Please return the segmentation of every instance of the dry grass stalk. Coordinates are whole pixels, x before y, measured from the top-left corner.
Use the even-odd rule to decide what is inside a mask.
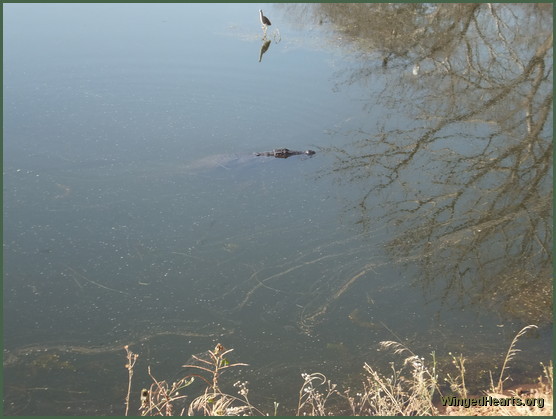
[[[468,393],[465,382],[465,359],[462,354],[459,357],[453,356],[451,352],[448,354],[452,357],[452,362],[455,366],[459,373],[456,377],[452,377],[448,372],[446,380],[449,384],[451,390],[461,398],[468,398]]]
[[[365,362],[364,368],[367,373],[367,381],[364,385],[364,392],[358,394],[359,400],[352,405],[358,407],[354,414],[361,414],[385,416],[400,415],[404,416],[409,415],[433,415],[438,413],[432,402],[434,393],[438,390],[436,375],[427,369],[422,358],[412,356],[405,359],[403,368],[397,371],[391,363],[392,374],[385,377]]]
[[[366,375],[362,390],[354,395],[350,395],[350,388],[340,394],[337,387],[322,373],[302,374],[303,383],[300,389],[296,415],[323,416],[351,411],[353,416],[438,415],[440,411],[433,402],[436,393],[443,399],[454,399],[453,395],[443,398],[438,382],[435,353],[431,353],[433,362],[426,366],[424,358],[420,358],[404,345],[393,341],[380,342],[382,348],[391,350],[396,354],[405,356],[403,366],[397,370],[391,362],[391,372],[385,376],[365,362],[364,369]],[[162,416],[183,415],[187,408],[177,409],[176,403],[184,400],[186,396],[179,394],[181,390],[191,384],[196,377],[207,383],[204,393],[192,400],[186,414],[211,416],[266,415],[249,402],[247,382],[238,381],[233,385],[238,389],[239,397],[221,391],[219,381],[223,372],[230,368],[248,365],[243,363],[230,364],[226,357],[231,351],[218,344],[206,357],[192,356],[199,365],[187,364],[182,366],[195,369],[198,373],[188,375],[170,386],[166,381],[159,381],[148,371],[153,383],[149,389],[142,389],[140,414]],[[515,347],[518,340],[528,330],[537,326],[529,325],[521,330],[512,341],[503,363],[498,385],[494,386],[491,378],[491,390],[483,393],[488,396],[504,398],[542,398],[544,404],[531,407],[521,406],[489,406],[465,408],[460,406],[447,407],[445,415],[552,415],[553,372],[552,363],[547,367],[543,365],[544,376],[539,377],[539,387],[530,391],[502,392],[502,386],[509,363],[519,351]],[[465,378],[465,359],[461,354],[458,358],[450,353],[459,375],[453,377],[448,374],[445,380],[459,399],[469,399]],[[138,357],[126,346],[129,376],[128,389],[126,400],[126,415],[128,414],[133,368]],[[278,405],[275,401],[273,410],[276,415]],[[342,406],[332,402],[343,402]]]
[[[133,369],[138,357],[138,355],[129,350],[129,346],[125,344],[124,348],[126,352],[127,359],[127,363],[125,366],[128,370],[128,387],[125,402],[126,409],[125,410],[125,416],[127,416],[129,411],[129,404],[131,389],[133,373]]]
[[[247,400],[238,398],[229,394],[218,392],[212,392],[207,388],[204,394],[193,400],[188,410],[188,415],[192,416],[194,415],[201,414],[205,416],[224,416],[257,415],[265,415],[250,404]]]
[[[504,373],[507,368],[507,364],[514,358],[517,353],[521,351],[521,350],[515,348],[515,346],[520,337],[522,337],[529,329],[538,328],[538,326],[534,325],[529,325],[521,329],[518,333],[514,338],[511,343],[508,351],[504,360],[497,386],[495,388],[496,392],[502,393],[503,389],[503,382],[506,380],[503,377]]]
[[[517,390],[498,392],[492,390],[484,393],[488,396],[499,399],[508,399],[512,397],[516,399],[527,400],[532,401],[532,399],[543,400],[542,408],[537,402],[534,406],[528,406],[524,405],[520,406],[512,404],[505,406],[494,406],[472,407],[467,408],[462,406],[454,407],[448,407],[445,413],[446,415],[465,416],[553,416],[553,367],[552,362],[547,366],[542,364],[544,376],[540,376],[538,386],[531,390]]]
[[[326,404],[332,395],[341,395],[336,389],[336,384],[331,383],[322,373],[316,373],[310,374],[304,373],[300,375],[305,380],[299,392],[299,396],[297,412],[297,416],[301,415],[318,416],[324,416],[329,414],[326,410]],[[318,389],[324,386],[324,391],[323,392]]]
[[[194,381],[194,377],[185,377],[173,383],[170,387],[167,382],[157,380],[152,374],[149,365],[148,370],[148,375],[152,378],[153,382],[148,390],[144,388],[141,392],[141,406],[140,408],[141,416],[157,415],[162,416],[172,416],[174,412],[175,403],[182,400],[187,396],[179,394],[181,390],[189,385]],[[180,416],[185,411],[182,410]]]

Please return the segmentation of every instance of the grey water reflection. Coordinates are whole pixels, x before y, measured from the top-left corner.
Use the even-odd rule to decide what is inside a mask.
[[[388,241],[387,247],[393,261],[421,268],[413,281],[421,285],[431,299],[441,299],[445,304],[474,305],[500,313],[503,318],[516,319],[525,323],[548,324],[552,323],[552,157],[553,45],[551,5],[453,4],[426,5],[422,4],[323,4],[302,7],[290,6],[287,11],[299,21],[327,22],[345,45],[355,48],[359,66],[353,69],[347,66],[338,87],[373,84],[377,79],[386,80],[377,100],[392,110],[390,117],[377,126],[376,132],[362,133],[353,144],[329,147],[336,159],[331,170],[324,172],[335,176],[343,184],[359,184],[364,192],[349,208],[357,213],[362,232],[379,222],[395,226],[396,235]],[[389,211],[378,218],[372,207],[378,204]]]
[[[229,4],[178,4],[150,5],[84,4],[5,7],[4,122],[4,405],[5,414],[122,414],[127,382],[123,345],[141,354],[134,379],[139,387],[151,382],[145,370],[150,364],[158,377],[176,378],[187,359],[220,343],[235,350],[233,360],[251,364],[229,382],[241,379],[252,383],[252,401],[271,408],[275,400],[292,413],[301,373],[319,371],[347,385],[359,386],[363,361],[388,368],[392,354],[376,353],[379,341],[397,339],[423,355],[435,349],[446,364],[448,350],[461,352],[481,365],[479,377],[469,377],[470,384],[483,381],[524,321],[546,325],[541,332],[520,342],[530,358],[514,362],[520,377],[531,377],[550,351],[551,269],[552,16],[543,5],[501,5],[341,4],[264,6],[273,25],[261,30],[256,6]],[[284,147],[318,153],[280,158],[257,154]]]

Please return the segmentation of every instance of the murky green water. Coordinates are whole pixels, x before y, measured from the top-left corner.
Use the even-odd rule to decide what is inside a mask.
[[[93,5],[13,5],[4,6],[4,414],[123,414],[127,383],[124,344],[140,354],[134,378],[137,391],[148,384],[147,364],[159,378],[176,379],[189,356],[214,347],[219,342],[234,350],[235,360],[251,364],[237,374],[252,383],[252,400],[272,408],[272,401],[294,402],[303,372],[321,371],[339,382],[357,383],[363,362],[385,366],[396,357],[376,350],[381,340],[401,341],[418,354],[461,352],[482,368],[496,369],[516,332],[528,324],[540,325],[539,332],[519,341],[526,356],[515,358],[513,379],[537,378],[540,362],[550,360],[552,333],[552,153],[552,83],[551,15],[545,8],[468,6],[400,9],[398,26],[360,24],[366,11],[342,6],[264,6],[272,23],[263,39],[256,6],[239,4]],[[315,156],[257,157],[252,153],[282,148],[317,151]],[[457,36],[441,27],[462,14],[470,25]],[[372,15],[387,22],[392,11],[378,4]],[[421,38],[425,21],[431,34]],[[498,34],[494,22],[505,22]]]

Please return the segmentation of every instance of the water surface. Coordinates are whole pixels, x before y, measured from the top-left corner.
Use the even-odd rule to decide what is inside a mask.
[[[522,34],[523,45],[534,44],[538,57],[517,42],[514,50],[504,50],[505,44],[492,44],[502,57],[519,57],[523,65],[500,75],[494,67],[487,81],[510,87],[494,102],[449,81],[462,80],[465,52],[455,48],[424,57],[417,46],[404,53],[394,39],[353,32],[334,9],[262,7],[273,23],[263,35],[256,6],[237,4],[72,4],[48,5],[12,4],[4,6],[4,405],[6,414],[122,414],[127,383],[124,344],[140,354],[135,377],[137,388],[147,386],[146,366],[151,364],[160,378],[176,379],[188,357],[223,343],[238,360],[251,364],[238,374],[251,382],[253,400],[272,407],[272,400],[293,402],[303,372],[321,371],[339,382],[358,383],[363,361],[387,367],[392,355],[376,351],[381,340],[400,341],[425,357],[433,350],[446,360],[450,351],[461,352],[482,368],[496,368],[516,332],[531,322],[540,326],[539,333],[520,342],[528,357],[515,360],[515,376],[525,380],[538,375],[538,361],[548,362],[551,351],[551,149],[552,127],[551,112],[543,119],[551,86],[540,75],[551,72],[551,48],[543,48],[543,32]],[[528,18],[547,25],[543,14],[518,8],[514,15],[500,9],[511,34]],[[314,157],[254,157],[252,153],[281,148],[318,151]],[[477,52],[475,71],[489,51],[471,28],[467,34]],[[482,26],[492,28],[485,5],[470,11]],[[527,108],[513,109],[514,95],[531,98],[532,119]],[[364,45],[363,39],[382,39],[384,45]],[[486,68],[472,76],[487,80]],[[446,95],[447,86],[462,90]],[[419,10],[424,20],[431,10]]]

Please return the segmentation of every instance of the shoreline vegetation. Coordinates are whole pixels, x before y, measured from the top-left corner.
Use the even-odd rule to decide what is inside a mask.
[[[449,353],[457,373],[452,374],[440,372],[434,351],[429,361],[415,354],[408,348],[398,342],[384,341],[380,343],[381,348],[405,357],[402,367],[396,367],[392,361],[390,373],[384,375],[366,362],[363,366],[363,380],[359,389],[342,389],[321,373],[303,373],[296,407],[284,408],[275,400],[273,409],[266,411],[256,407],[250,402],[248,382],[236,381],[233,385],[237,395],[221,390],[221,376],[226,370],[249,365],[242,363],[231,363],[227,357],[234,349],[227,349],[220,343],[203,355],[193,355],[189,364],[180,366],[192,371],[180,379],[171,383],[156,379],[148,366],[148,374],[152,381],[149,388],[142,388],[140,392],[132,390],[134,367],[139,355],[132,352],[127,344],[124,348],[127,356],[128,386],[125,401],[125,415],[136,415],[135,406],[139,405],[138,410],[141,416],[199,415],[210,416],[262,416],[284,414],[285,409],[299,416],[332,416],[341,415],[364,416],[436,416],[440,415],[471,416],[524,416],[553,416],[553,366],[552,361],[547,365],[541,364],[543,372],[535,385],[505,388],[510,363],[520,350],[516,348],[518,341],[528,330],[538,328],[530,324],[519,331],[510,344],[499,373],[490,372],[490,387],[479,394],[470,394],[466,381],[466,360],[463,355],[455,356]],[[201,382],[205,388],[198,396],[188,393],[187,388],[195,381]],[[137,401],[131,394],[140,393]]]

